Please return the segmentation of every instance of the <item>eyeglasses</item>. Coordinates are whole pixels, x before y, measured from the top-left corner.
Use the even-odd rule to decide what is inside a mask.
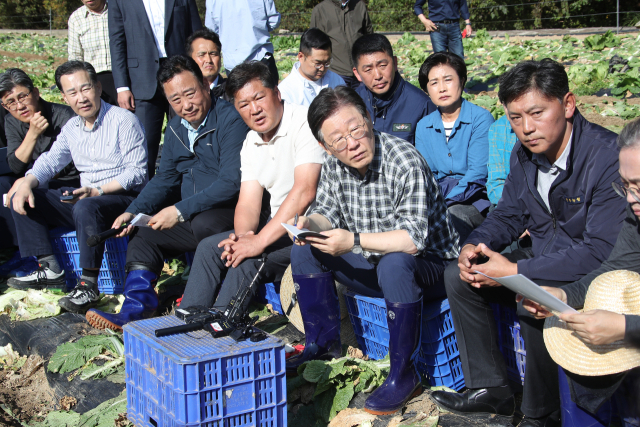
[[[88,83],[83,85],[79,88],[79,90],[75,88],[68,89],[65,93],[65,95],[70,98],[76,98],[80,92],[84,95],[87,96],[92,92],[95,87],[93,84]]]
[[[627,188],[616,182],[612,182],[612,186],[615,192],[622,197],[626,199],[627,198],[627,194],[630,193],[635,200],[636,202],[640,203],[640,197],[636,192],[636,191],[630,188]]]
[[[352,129],[349,134],[334,141],[328,146],[338,153],[344,151],[347,147],[348,140],[349,136],[355,140],[359,140],[366,136],[368,132],[364,123]]]
[[[26,101],[30,96],[32,92],[32,88],[28,93],[24,94],[24,93],[19,94],[16,98],[17,99],[12,99],[8,100],[8,102],[1,104],[10,110],[12,111],[16,111],[18,107],[18,103],[24,105]]]
[[[329,68],[331,65],[332,60],[331,59],[325,62],[314,62],[313,64],[316,69],[319,70],[323,68]]]

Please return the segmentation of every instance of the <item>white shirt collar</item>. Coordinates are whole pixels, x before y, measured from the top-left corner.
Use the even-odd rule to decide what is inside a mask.
[[[218,85],[219,79],[219,74],[214,81],[210,84],[210,89],[212,89]]]

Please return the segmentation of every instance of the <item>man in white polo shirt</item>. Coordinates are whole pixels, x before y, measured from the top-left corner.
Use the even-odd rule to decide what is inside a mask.
[[[332,58],[332,46],[330,37],[317,28],[311,28],[303,33],[300,43],[300,49],[297,57],[299,62],[294,65],[291,72],[278,86],[283,100],[293,104],[308,106],[323,88],[334,88],[341,85],[345,85],[343,78],[329,69]]]
[[[241,149],[241,187],[234,220],[234,230],[209,237],[201,241],[197,249],[190,275],[181,304],[182,308],[198,305],[225,307],[241,287],[249,285],[261,265],[260,257],[264,252],[269,256],[261,274],[261,282],[271,282],[280,278],[290,262],[291,242],[281,224],[296,215],[303,215],[314,200],[323,160],[323,152],[312,134],[307,121],[307,108],[283,102],[267,65],[259,61],[250,61],[236,66],[227,79],[226,92],[250,130]],[[260,213],[266,203],[270,204],[272,219],[266,223],[260,221]],[[224,283],[216,297],[223,279]]]

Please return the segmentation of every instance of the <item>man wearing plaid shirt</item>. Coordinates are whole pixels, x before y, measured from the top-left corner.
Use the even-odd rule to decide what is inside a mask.
[[[291,252],[292,274],[305,328],[306,345],[303,353],[287,361],[287,371],[294,371],[306,360],[341,357],[340,329],[340,311],[334,287],[334,278],[354,292],[368,296],[385,298],[388,316],[391,369],[388,379],[366,401],[365,410],[374,414],[389,414],[401,409],[408,400],[422,392],[420,381],[412,362],[420,341],[420,323],[423,295],[425,301],[444,297],[442,277],[447,261],[455,259],[459,251],[457,234],[453,227],[443,198],[425,160],[411,144],[399,138],[374,130],[364,102],[352,88],[342,87],[323,90],[310,105],[308,119],[311,130],[328,156],[324,162],[316,196],[316,205],[307,216],[297,218],[297,227],[319,232],[323,235],[296,240]]]
[[[68,61],[75,60],[92,63],[98,75],[98,79],[102,86],[102,99],[111,104],[117,106],[117,94],[111,70],[111,57],[109,43],[108,16],[108,5],[106,0],[82,0],[84,5],[73,12],[68,21]]]

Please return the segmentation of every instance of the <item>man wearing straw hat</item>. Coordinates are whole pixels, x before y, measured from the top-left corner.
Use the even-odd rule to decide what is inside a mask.
[[[631,371],[623,383],[624,375],[612,375],[623,373],[640,366],[640,274],[640,208],[640,119],[636,119],[624,128],[618,138],[620,172],[622,184],[612,183],[617,193],[626,199],[629,204],[627,215],[610,256],[601,266],[578,281],[559,288],[542,287],[573,308],[583,308],[583,313],[565,314],[555,317],[543,307],[527,298],[522,305],[538,319],[549,317],[545,325],[544,338],[552,359],[568,371],[568,375],[574,383],[574,388],[589,389],[576,398],[576,403],[593,413],[621,386],[625,388],[624,393],[630,400],[621,404],[618,399],[618,410],[628,406],[632,416],[640,416],[640,373],[638,369]],[[606,380],[599,377],[607,374]]]
[[[549,59],[538,61],[523,61],[501,76],[499,97],[518,140],[511,154],[510,171],[497,207],[478,228],[471,233],[463,245],[458,262],[450,264],[445,271],[445,282],[458,342],[467,391],[461,394],[436,391],[431,397],[440,407],[453,412],[493,414],[497,418],[511,420],[515,409],[514,397],[508,381],[506,364],[500,352],[491,303],[515,306],[515,294],[488,277],[500,277],[521,274],[540,285],[559,287],[580,279],[602,263],[610,254],[623,222],[625,203],[615,192],[610,183],[619,181],[617,148],[614,133],[587,121],[577,110],[575,97],[569,90],[568,77],[563,65]],[[521,409],[525,416],[519,427],[551,427],[560,425],[560,401],[557,368],[546,349],[543,340],[543,322],[533,319],[523,307],[518,307],[521,331],[527,352]],[[503,256],[499,253],[526,231],[530,233],[532,248],[521,248]]]

